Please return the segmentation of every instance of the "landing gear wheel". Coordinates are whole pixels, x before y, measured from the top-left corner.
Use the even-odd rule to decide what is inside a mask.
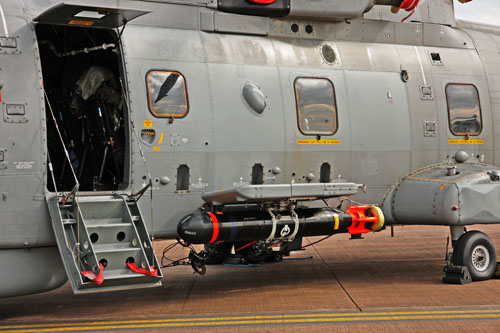
[[[497,265],[497,257],[495,248],[490,238],[485,234],[479,231],[471,231],[464,234],[460,237],[455,245],[452,258],[453,264],[457,266],[466,266],[470,273],[473,281],[478,281],[490,279],[495,273]]]

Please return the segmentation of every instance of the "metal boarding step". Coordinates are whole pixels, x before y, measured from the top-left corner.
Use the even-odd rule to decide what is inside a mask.
[[[148,232],[136,201],[127,201],[122,195],[113,195],[85,196],[76,196],[72,202],[62,204],[56,195],[47,196],[47,202],[59,250],[69,279],[75,294],[99,292],[161,286],[162,273],[153,249]],[[99,285],[90,279],[88,273],[85,277],[82,272],[92,272],[94,276],[99,275],[101,265],[104,281]],[[141,268],[151,272],[154,268],[157,272],[156,277],[140,272]],[[127,263],[135,264],[139,269],[139,273],[128,267]]]

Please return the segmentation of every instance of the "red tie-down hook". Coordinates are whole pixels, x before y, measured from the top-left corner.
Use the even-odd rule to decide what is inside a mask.
[[[384,216],[381,209],[379,207],[371,205],[359,205],[355,206],[348,206],[347,213],[351,215],[352,221],[351,226],[347,228],[349,234],[361,234],[381,230],[384,224]],[[368,223],[372,225],[369,226],[365,225]]]
[[[103,283],[104,279],[103,273],[104,267],[100,262],[99,265],[99,273],[97,274],[92,271],[84,271],[80,272],[81,274],[90,280],[98,285],[100,285]]]

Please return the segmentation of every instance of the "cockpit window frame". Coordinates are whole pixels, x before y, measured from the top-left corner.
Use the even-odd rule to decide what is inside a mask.
[[[145,77],[148,108],[150,112],[154,117],[159,118],[171,118],[169,119],[175,118],[179,119],[183,118],[187,116],[189,112],[189,101],[187,87],[187,83],[186,79],[183,74],[178,71],[174,70],[162,69],[152,69],[147,72]],[[186,108],[182,114],[175,114],[159,113],[154,110],[152,101],[150,81],[149,79],[151,74],[154,73],[177,74],[183,80],[184,88],[184,95]]]
[[[451,82],[446,84],[445,89],[445,93],[447,105],[448,113],[448,123],[449,129],[451,134],[455,136],[462,136],[466,135],[473,136],[478,136],[483,132],[482,112],[480,96],[478,88],[474,84],[470,83],[461,83]],[[479,131],[475,132],[457,132],[453,130],[452,123],[452,111],[450,107],[450,97],[447,89],[451,86],[469,86],[474,88],[476,92],[477,96],[477,103],[479,110],[479,121],[480,127]]]
[[[299,130],[301,134],[309,136],[331,136],[335,135],[338,131],[339,127],[338,120],[338,112],[335,86],[331,80],[325,77],[316,77],[303,76],[299,77],[294,80],[294,92],[296,105],[297,121],[297,125]],[[312,133],[311,131],[304,131],[301,126],[301,115],[299,94],[298,87],[298,83],[300,79],[316,80],[320,80],[327,81],[330,85],[332,89],[333,104],[332,105],[334,108],[334,126],[331,132],[326,133],[317,131]]]

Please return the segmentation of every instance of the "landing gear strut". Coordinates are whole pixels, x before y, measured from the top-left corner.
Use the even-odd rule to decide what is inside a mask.
[[[444,283],[465,284],[475,281],[487,280],[493,277],[497,269],[497,257],[494,245],[490,238],[485,234],[479,231],[460,232],[461,227],[451,227],[453,251],[451,255],[447,255],[447,266],[445,266],[444,271],[446,274],[443,280]]]

